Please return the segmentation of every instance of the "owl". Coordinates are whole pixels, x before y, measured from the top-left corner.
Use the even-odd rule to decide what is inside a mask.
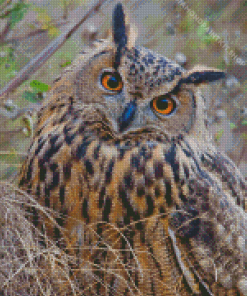
[[[135,46],[136,31],[125,18],[123,7],[120,3],[114,7],[111,37],[105,40],[98,40],[93,47],[82,52],[54,83],[40,111],[34,138],[20,174],[19,186],[35,197],[42,206],[53,211],[54,223],[36,210],[32,210],[32,221],[69,253],[74,252],[79,259],[77,267],[81,272],[80,283],[80,295],[97,295],[128,296],[132,295],[155,296],[181,296],[198,295],[247,296],[246,261],[246,181],[232,161],[214,147],[207,129],[207,117],[204,105],[204,99],[200,92],[200,85],[225,77],[221,70],[198,66],[188,71],[170,60],[146,48]]]

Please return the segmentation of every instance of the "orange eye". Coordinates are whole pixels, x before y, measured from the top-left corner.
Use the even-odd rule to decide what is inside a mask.
[[[164,95],[157,97],[152,100],[150,104],[151,104],[151,107],[157,112],[164,115],[170,115],[176,108],[176,104],[175,100],[174,100],[168,95]]]
[[[121,91],[123,86],[122,80],[120,75],[116,72],[104,72],[101,77],[101,83],[104,88],[108,90],[115,91]]]

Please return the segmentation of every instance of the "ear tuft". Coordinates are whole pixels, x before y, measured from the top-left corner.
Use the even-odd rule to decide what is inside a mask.
[[[211,82],[224,78],[226,74],[222,71],[217,69],[212,68],[200,67],[196,67],[189,71],[188,71],[180,81],[180,83],[191,83],[196,84],[207,83]]]
[[[113,35],[114,41],[117,46],[125,46],[127,43],[126,29],[125,22],[125,17],[122,4],[120,3],[118,3],[115,7],[113,13]]]
[[[113,13],[113,40],[117,47],[117,51],[116,53],[114,66],[116,70],[117,69],[120,63],[121,55],[122,51],[125,47],[127,43],[127,38],[125,21],[125,17],[122,4],[118,3],[115,7]]]

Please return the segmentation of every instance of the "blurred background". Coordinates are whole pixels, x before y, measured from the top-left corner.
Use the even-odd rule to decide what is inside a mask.
[[[221,151],[225,152],[236,162],[243,174],[247,177],[247,151],[246,147],[247,139],[246,61],[247,57],[246,37],[247,33],[247,21],[246,17],[247,1],[237,0],[148,0],[122,1],[129,13],[130,20],[138,30],[137,44],[153,50],[173,60],[188,69],[197,64],[201,64],[222,69],[227,72],[226,80],[205,86],[202,90],[207,102],[210,127],[214,141]],[[14,180],[25,157],[32,138],[38,111],[53,81],[85,46],[89,46],[96,39],[105,38],[110,27],[112,10],[117,1],[102,1],[102,5],[92,13],[53,55],[25,81],[20,85],[12,89],[11,94],[0,96],[0,180]],[[22,68],[64,32],[69,24],[83,16],[78,15],[78,11],[85,12],[97,1],[61,0],[0,0],[0,89],[4,89],[12,79],[16,77]]]

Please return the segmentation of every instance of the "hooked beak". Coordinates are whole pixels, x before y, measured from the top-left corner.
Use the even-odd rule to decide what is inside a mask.
[[[119,131],[122,132],[129,126],[132,121],[133,121],[136,110],[137,108],[136,101],[134,98],[134,100],[128,103],[125,108],[121,116],[119,117],[118,122],[119,127]]]

